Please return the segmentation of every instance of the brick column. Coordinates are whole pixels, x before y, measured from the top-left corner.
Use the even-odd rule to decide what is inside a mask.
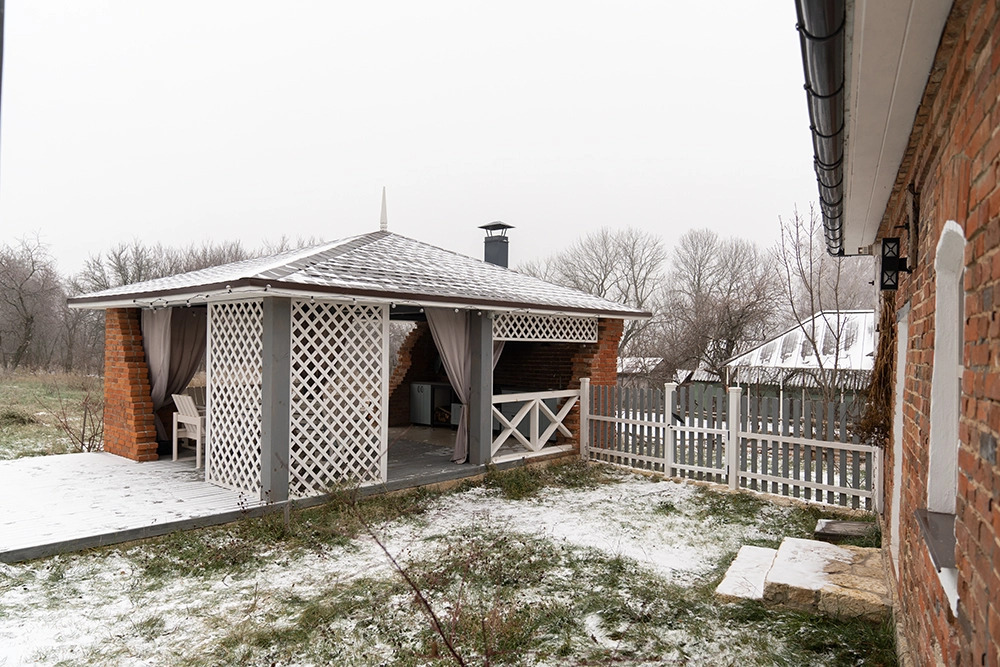
[[[617,363],[619,346],[625,322],[620,319],[601,319],[598,323],[598,339],[596,343],[580,346],[572,361],[572,380],[568,388],[577,389],[580,385],[580,378],[589,377],[591,381],[591,388],[604,385],[617,385]],[[580,426],[580,409],[575,407],[563,422],[573,433],[578,433]],[[600,448],[603,442],[601,429],[592,434],[591,444]],[[590,414],[606,414],[591,404]],[[559,436],[559,442],[563,442],[563,437]]]
[[[141,310],[132,308],[107,309],[105,314],[104,451],[138,461],[149,461],[158,459],[156,437],[148,369],[145,357],[141,328]]]

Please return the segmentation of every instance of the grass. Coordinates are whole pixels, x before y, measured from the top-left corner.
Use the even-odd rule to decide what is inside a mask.
[[[609,467],[591,465],[578,461],[555,465],[536,467],[521,466],[502,471],[493,466],[489,467],[483,483],[488,488],[498,490],[503,497],[510,500],[521,500],[534,497],[544,488],[581,489],[595,488],[602,485],[611,483],[620,478]]]
[[[756,602],[729,604],[715,600],[714,591],[733,555],[725,553],[691,585],[679,585],[627,557],[471,522],[466,526],[435,538],[428,549],[405,564],[408,573],[439,613],[446,638],[469,664],[598,664],[715,661],[715,650],[722,656],[716,664],[896,664],[892,625],[818,617],[769,609]],[[421,665],[454,665],[442,638],[431,625],[401,577],[359,577],[327,586],[313,595],[269,601],[271,612],[256,618],[249,616],[223,633],[206,657],[189,658],[188,664],[297,661],[359,665],[376,664]],[[197,562],[202,578],[223,572],[236,577],[270,557],[275,548],[314,552],[325,547],[348,548],[367,525],[376,526],[417,519],[439,495],[423,492],[357,499],[346,491],[321,508],[293,513],[288,527],[278,515],[244,521],[232,527],[160,538],[156,552],[173,555],[169,563]],[[732,531],[734,527],[756,527],[766,536],[780,524],[797,536],[809,536],[819,511],[809,507],[777,507],[752,494],[730,494],[699,487],[686,503],[664,500],[649,507],[653,515],[689,516],[710,531]],[[620,481],[623,476],[611,469],[577,463],[489,472],[481,488],[514,502],[530,501],[546,489],[590,489]],[[456,495],[476,488],[468,483]]]
[[[481,484],[466,484],[451,492],[420,491],[361,498],[350,489],[337,490],[331,502],[316,508],[246,519],[227,526],[178,533],[129,545],[0,569],[0,616],[0,637],[6,623],[29,629],[20,616],[35,607],[32,595],[41,595],[50,612],[67,618],[83,605],[96,625],[83,633],[93,640],[72,654],[71,663],[125,664],[138,659],[189,665],[241,664],[452,665],[448,643],[471,665],[717,664],[722,665],[895,665],[894,635],[892,625],[826,618],[775,610],[753,602],[723,603],[713,593],[740,542],[810,534],[820,509],[774,505],[753,494],[733,494],[646,479],[600,465],[572,464],[489,472]],[[672,576],[611,546],[601,548],[515,528],[502,516],[527,516],[558,503],[624,527],[662,526],[674,542],[715,544],[702,565],[682,576]],[[414,593],[367,536],[369,528],[381,536],[437,614],[443,632],[436,632]],[[44,649],[33,657],[45,663],[67,659],[56,649]],[[449,511],[460,515],[443,521]]]
[[[53,373],[0,373],[0,441],[0,460],[25,457],[67,453],[73,450],[70,440],[59,424],[59,417],[65,405],[70,423],[77,425],[82,415],[77,410],[89,387],[93,393],[100,393],[100,379],[82,376]]]
[[[690,588],[674,584],[629,559],[592,550],[571,548],[545,540],[491,529],[469,527],[406,567],[421,589],[442,613],[444,634],[468,664],[598,664],[680,662],[723,664],[762,664],[895,665],[896,661],[892,626],[772,610],[755,601],[729,605],[716,601],[712,592],[721,574],[714,572]],[[228,632],[212,652],[212,660],[225,663],[261,660],[380,664],[390,646],[393,665],[453,665],[440,636],[429,627],[402,581],[362,578],[327,589],[310,600],[291,600],[277,616],[285,621],[246,622]],[[347,652],[344,646],[357,642],[359,622],[366,645]]]
[[[272,513],[261,517],[247,518],[233,524],[193,531],[177,532],[136,545],[130,552],[148,581],[159,585],[176,576],[209,578],[218,575],[238,576],[261,564],[307,551],[315,551],[333,547],[346,547],[369,527],[419,515],[435,495],[419,489],[399,493],[358,498],[348,489],[335,493],[331,501],[317,507],[290,512],[288,524],[281,513]]]

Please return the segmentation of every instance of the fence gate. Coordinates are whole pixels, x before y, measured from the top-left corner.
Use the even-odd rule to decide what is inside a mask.
[[[857,508],[872,509],[879,451],[870,444],[857,442],[850,429],[855,406],[850,402],[829,403],[788,398],[753,398],[741,395],[740,389],[705,386],[680,387],[670,382],[662,388],[624,388],[617,386],[590,386],[588,381],[582,382],[584,422],[582,426],[581,455],[590,460],[601,461],[657,472],[668,476],[723,483],[734,489],[740,488]]]

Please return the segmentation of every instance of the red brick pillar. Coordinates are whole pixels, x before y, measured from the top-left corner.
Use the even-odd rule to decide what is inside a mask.
[[[617,384],[617,363],[619,346],[625,322],[619,319],[607,319],[601,318],[598,327],[598,339],[596,343],[582,346],[573,358],[573,379],[569,388],[575,389],[580,387],[580,378],[588,376],[591,380],[591,387],[600,386],[613,386]],[[564,422],[571,431],[578,434],[580,414],[578,408],[574,408]],[[592,431],[591,445],[600,447],[607,428],[597,428]],[[590,414],[607,414],[604,407],[598,406],[591,400]]]
[[[138,461],[149,461],[158,459],[156,437],[148,369],[145,357],[141,328],[141,310],[132,308],[106,309],[105,323],[104,436],[104,451]]]

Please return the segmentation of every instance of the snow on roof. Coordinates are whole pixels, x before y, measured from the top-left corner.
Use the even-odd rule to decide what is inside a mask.
[[[732,359],[726,364],[728,368],[751,367],[785,369],[833,369],[870,371],[873,367],[875,344],[875,314],[873,310],[859,311],[822,311],[800,325],[797,325],[747,352]],[[815,339],[818,352],[808,341],[809,336]]]
[[[663,360],[663,357],[619,357],[617,361],[617,374],[643,374],[652,372]]]
[[[379,231],[267,257],[243,261],[105,290],[70,298],[70,304],[79,307],[100,308],[157,304],[183,303],[188,299],[240,290],[265,290],[304,295],[366,297],[430,305],[451,304],[504,309],[522,309],[626,317],[648,317],[649,313],[446,250],[390,232]]]
[[[875,345],[875,314],[873,310],[861,311],[822,311],[811,318],[743,354],[733,358],[726,365],[741,381],[760,382],[781,382],[809,385],[808,370],[836,371],[837,383],[846,386],[862,386],[873,368]],[[816,348],[809,341],[810,337],[816,340]]]

